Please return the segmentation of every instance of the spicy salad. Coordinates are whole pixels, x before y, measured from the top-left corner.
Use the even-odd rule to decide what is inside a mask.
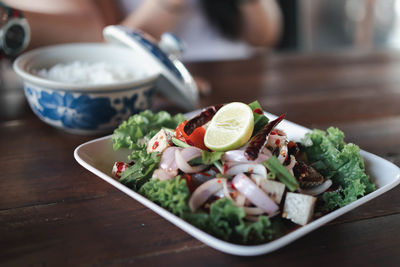
[[[112,169],[113,176],[125,185],[195,226],[221,239],[238,244],[258,244],[275,239],[331,211],[344,206],[375,190],[375,186],[366,173],[364,163],[358,145],[344,143],[344,134],[339,129],[332,127],[324,131],[316,129],[308,133],[298,142],[288,139],[286,132],[278,126],[284,118],[285,114],[272,121],[264,115],[262,107],[256,101],[249,104],[236,102],[208,107],[192,118],[186,119],[181,113],[173,116],[163,111],[155,113],[148,110],[132,116],[115,130],[112,139],[114,149],[129,148],[132,152],[125,162],[116,162]]]

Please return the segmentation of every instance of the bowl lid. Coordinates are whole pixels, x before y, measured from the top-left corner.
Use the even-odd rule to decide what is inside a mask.
[[[182,63],[177,57],[183,49],[181,42],[173,35],[169,33],[164,33],[159,44],[157,45],[144,36],[144,33],[119,25],[112,25],[104,28],[103,35],[106,41],[123,45],[131,48],[138,52],[138,57],[143,64],[147,64],[161,74],[157,81],[157,89],[164,95],[172,101],[182,107],[188,110],[192,110],[198,106],[198,90],[192,76]]]

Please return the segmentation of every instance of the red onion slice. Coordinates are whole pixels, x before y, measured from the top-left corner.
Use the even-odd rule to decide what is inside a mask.
[[[254,207],[243,207],[244,211],[245,211],[246,215],[260,215],[264,213],[264,210],[260,209],[262,208]]]
[[[227,181],[228,180],[224,179],[221,181],[223,182],[223,186],[224,196],[229,199],[232,200],[231,196],[230,195],[230,191],[228,187]]]
[[[181,149],[177,147],[168,147],[167,150],[166,148],[162,154],[159,166],[162,169],[169,170],[173,170],[177,169],[177,167],[175,163],[175,151]]]
[[[298,190],[300,193],[309,195],[314,196],[318,195],[324,192],[332,186],[332,181],[329,179],[323,183],[319,185],[309,189],[301,189],[299,188]]]
[[[181,152],[179,150],[175,150],[175,160],[177,167],[181,170],[186,173],[196,173],[201,171],[208,167],[206,165],[190,166],[187,161],[191,159],[190,158],[184,159]]]
[[[260,208],[270,215],[274,213],[279,210],[279,206],[275,204],[275,202],[270,198],[248,177],[244,174],[240,173],[233,178],[232,182],[236,189],[246,197],[251,203]]]
[[[223,178],[215,178],[206,182],[201,185],[195,190],[190,198],[189,202],[189,206],[192,212],[196,211],[199,207],[205,203],[209,198],[217,192],[223,189]]]
[[[297,162],[295,158],[295,156],[291,155],[290,156],[290,163],[286,166],[285,167],[293,176],[294,174],[293,169]]]
[[[264,161],[268,159],[269,157],[268,155],[260,153],[256,159],[254,160],[248,160],[246,156],[245,155],[245,151],[243,150],[231,150],[233,151],[229,151],[225,152],[221,159],[224,161],[234,162],[253,163],[259,163]]]
[[[193,159],[201,156],[202,152],[202,150],[196,147],[188,147],[181,150],[181,154],[183,158],[187,161],[189,161]]]
[[[236,196],[235,201],[236,206],[241,207],[243,207],[244,206],[246,201],[246,197],[242,194],[240,194],[240,193]]]
[[[232,176],[236,175],[240,173],[254,173],[259,175],[265,178],[267,177],[267,173],[266,168],[261,164],[257,164],[246,163],[242,164],[239,164],[229,167],[228,168],[224,173],[225,174],[228,176]]]
[[[177,176],[177,170],[173,170],[159,169],[155,169],[152,176],[153,178],[157,178],[162,181],[172,179],[172,178]]]
[[[262,175],[254,174],[254,173],[250,175],[250,177],[257,186],[261,186],[260,185],[263,180],[267,180],[267,178],[265,177],[260,176]]]

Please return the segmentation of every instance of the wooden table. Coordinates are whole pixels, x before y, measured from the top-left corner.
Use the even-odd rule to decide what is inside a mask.
[[[198,241],[86,170],[73,159],[73,152],[76,146],[96,137],[71,135],[44,124],[35,117],[23,101],[15,112],[15,104],[10,104],[9,98],[18,99],[18,93],[1,89],[0,155],[0,266],[119,265],[189,266],[251,265],[255,264],[273,266],[282,265],[303,266],[312,264],[316,266],[335,265],[361,265],[398,266],[400,259],[400,186],[285,247],[267,255],[255,257],[240,257],[228,255],[215,250]],[[192,73],[211,82],[213,90],[211,94],[201,99],[200,106],[233,101],[251,102],[257,98],[266,110],[276,114],[287,112],[287,119],[308,127],[326,128],[331,125],[340,127],[345,133],[348,141],[358,143],[361,148],[400,164],[400,55],[388,52],[378,52],[370,54],[275,55],[244,61],[190,64],[189,68]],[[158,100],[154,109],[165,108],[173,113],[180,109]]]

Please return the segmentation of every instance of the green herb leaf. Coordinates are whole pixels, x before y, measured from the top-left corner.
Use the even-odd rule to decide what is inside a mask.
[[[190,194],[185,180],[178,176],[169,180],[163,181],[156,179],[152,179],[140,188],[139,193],[143,195],[152,201],[192,224],[201,229],[221,239],[242,244],[256,244],[270,240],[276,235],[269,219],[264,216],[259,216],[258,222],[248,222],[244,220],[245,214],[243,209],[234,205],[230,199],[224,198],[218,200],[211,204],[209,214],[202,211],[194,213],[191,212],[188,206],[188,202]]]
[[[254,126],[253,135],[256,133],[266,125],[268,124],[269,120],[264,114],[261,106],[257,100],[247,105],[252,109],[253,113],[254,121]],[[258,113],[261,112],[262,114]]]
[[[122,172],[121,177],[119,181],[123,184],[131,188],[136,191],[151,178],[153,171],[158,168],[158,165],[160,161],[160,154],[156,152],[148,154],[144,145],[144,149],[138,150],[133,151],[130,157],[131,159],[135,160],[135,163]]]

